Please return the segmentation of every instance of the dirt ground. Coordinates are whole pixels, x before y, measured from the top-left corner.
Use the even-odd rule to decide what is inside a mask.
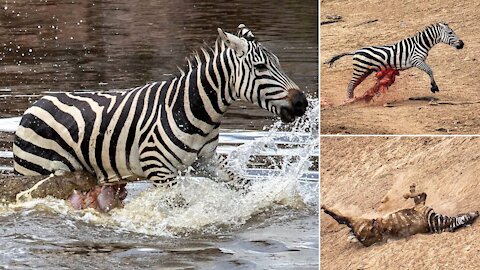
[[[321,22],[328,21],[333,14],[343,17],[339,22],[321,25],[321,54],[320,63],[325,62],[335,55],[346,52],[351,52],[366,46],[391,44],[413,35],[428,25],[438,22],[447,22],[455,32],[465,43],[464,49],[459,50],[444,44],[436,45],[430,52],[427,61],[433,71],[440,92],[435,94],[431,93],[428,75],[414,68],[401,72],[395,83],[389,88],[388,93],[367,104],[363,102],[345,106],[339,106],[347,97],[347,85],[351,78],[352,70],[352,60],[350,55],[336,61],[332,68],[321,64],[321,99],[333,106],[324,106],[321,112],[321,133],[326,134],[480,134],[480,100],[478,82],[480,53],[480,11],[480,1],[468,1],[464,0],[454,1],[420,1],[416,0],[394,1],[371,0],[367,1],[343,0],[321,0]],[[355,89],[355,95],[359,96],[375,83],[372,75]],[[433,96],[439,99],[435,104],[424,101],[410,101],[409,97]]]
[[[480,210],[478,171],[480,170],[480,137],[323,137],[321,143],[321,203],[349,215],[368,217],[378,217],[404,208],[413,206],[413,202],[404,200],[402,195],[408,192],[410,184],[416,183],[418,191],[427,192],[427,205],[433,208],[439,214],[454,215],[469,211]],[[453,233],[431,234],[419,234],[402,239],[393,239],[385,243],[378,243],[366,248],[359,243],[348,241],[349,230],[346,226],[337,224],[331,217],[321,211],[321,269],[480,269],[480,219],[470,227],[463,228]]]

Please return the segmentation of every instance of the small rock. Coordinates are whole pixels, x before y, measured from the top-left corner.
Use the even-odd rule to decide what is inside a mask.
[[[339,20],[343,18],[339,15],[327,15],[326,18],[330,20]]]

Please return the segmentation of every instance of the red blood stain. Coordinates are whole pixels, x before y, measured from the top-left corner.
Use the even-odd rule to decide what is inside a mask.
[[[371,101],[374,96],[379,95],[382,93],[385,93],[389,86],[390,87],[395,81],[395,77],[400,74],[398,70],[389,68],[390,69],[386,69],[378,71],[375,76],[377,79],[377,81],[375,85],[366,91],[363,95],[359,97],[355,97],[355,101],[362,100],[366,101],[367,102]]]

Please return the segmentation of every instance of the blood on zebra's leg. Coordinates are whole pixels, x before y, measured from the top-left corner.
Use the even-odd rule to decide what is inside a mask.
[[[95,186],[90,190],[86,192],[80,192],[75,190],[69,197],[68,200],[72,205],[75,209],[80,210],[81,209],[92,208],[100,212],[107,212],[115,208],[123,207],[123,201],[127,195],[126,184],[118,184],[116,185],[111,185]]]
[[[399,71],[396,69],[389,68],[378,71],[375,75],[377,81],[374,86],[370,88],[361,96],[352,98],[348,103],[350,103],[362,100],[366,102],[370,102],[374,97],[386,92],[391,85],[395,82],[395,77],[399,75]]]

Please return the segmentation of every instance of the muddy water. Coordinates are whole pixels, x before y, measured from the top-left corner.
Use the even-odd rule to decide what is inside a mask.
[[[310,121],[303,120],[286,128],[280,126],[270,114],[241,101],[232,107],[222,125],[225,132],[245,143],[241,148],[235,141],[230,148],[222,148],[224,153],[235,153],[231,158],[241,162],[237,169],[254,175],[253,193],[241,194],[211,180],[187,176],[178,188],[171,190],[155,190],[147,182],[129,185],[129,195],[126,207],[104,215],[89,211],[74,211],[62,201],[51,199],[33,200],[0,206],[0,267],[11,269],[47,268],[52,269],[137,269],[142,268],[203,269],[318,269],[318,183],[316,179],[318,163],[318,138],[313,135],[318,127],[318,107],[310,111]],[[176,66],[183,66],[185,56],[205,43],[211,45],[217,36],[216,27],[233,32],[239,23],[244,23],[253,31],[263,44],[278,56],[286,73],[313,99],[317,98],[318,77],[317,6],[316,1],[195,1],[17,1],[2,1],[0,10],[0,118],[18,116],[34,101],[47,92],[124,89],[166,79],[176,73]],[[10,169],[12,133],[1,132],[0,163]],[[300,142],[291,153],[285,145],[278,148],[271,137],[279,133],[275,130],[289,131],[293,141]],[[243,134],[230,130],[261,129],[265,126],[274,129],[253,140]]]
[[[222,1],[155,1],[88,1],[84,0],[70,1],[41,1],[3,1],[0,7],[0,102],[4,104],[0,116],[18,115],[26,109],[30,102],[49,91],[98,90],[122,89],[143,85],[147,82],[164,80],[177,73],[177,66],[184,67],[185,57],[204,44],[212,45],[217,36],[217,26],[233,33],[240,22],[246,24],[265,46],[278,56],[287,74],[312,97],[317,97],[318,51],[317,36],[317,1],[311,1]],[[258,129],[272,123],[270,114],[246,103],[239,103],[230,110],[224,128],[246,127]]]

